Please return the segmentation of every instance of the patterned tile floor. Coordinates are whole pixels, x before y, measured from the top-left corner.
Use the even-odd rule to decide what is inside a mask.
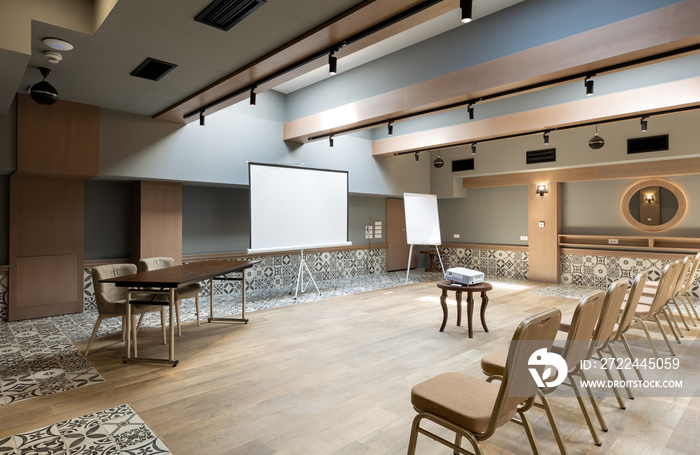
[[[83,454],[170,454],[169,450],[151,431],[133,410],[126,404],[117,407],[57,423],[40,429],[5,438],[0,438],[0,455],[40,454],[44,455]]]

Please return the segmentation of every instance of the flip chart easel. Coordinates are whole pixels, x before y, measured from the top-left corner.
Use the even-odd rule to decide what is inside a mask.
[[[439,246],[441,242],[437,201],[437,196],[430,194],[404,193],[404,205],[405,211],[407,243],[410,245],[406,279],[406,286],[408,283],[413,247],[415,245],[433,245],[435,246],[442,270],[444,271],[444,267],[439,250]]]

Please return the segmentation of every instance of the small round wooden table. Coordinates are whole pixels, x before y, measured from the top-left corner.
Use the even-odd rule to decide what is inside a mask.
[[[467,304],[468,332],[469,338],[473,338],[472,317],[474,302],[472,293],[481,292],[481,305],[480,314],[482,326],[487,333],[488,330],[485,319],[485,314],[489,299],[486,292],[492,290],[492,284],[484,282],[469,286],[465,285],[460,285],[448,280],[444,280],[437,283],[437,287],[443,290],[440,299],[443,312],[443,319],[440,331],[444,331],[448,317],[448,311],[446,302],[448,291],[455,291],[457,307],[457,326],[461,326],[462,296],[463,291],[467,293]]]

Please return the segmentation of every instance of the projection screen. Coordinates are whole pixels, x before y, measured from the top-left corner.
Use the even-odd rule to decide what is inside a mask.
[[[349,245],[348,236],[348,172],[295,166],[275,165],[256,163],[249,163],[250,203],[250,247],[247,253],[256,253]]]

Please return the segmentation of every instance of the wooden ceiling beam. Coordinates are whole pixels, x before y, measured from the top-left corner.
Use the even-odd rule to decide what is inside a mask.
[[[584,73],[593,73],[602,68],[623,64],[700,43],[700,1],[686,1],[539,46],[499,58],[452,73],[292,121],[284,124],[284,140],[303,143],[314,137],[336,133],[343,130],[368,128],[385,121],[390,121],[402,116],[418,115],[422,112],[497,94]],[[352,117],[339,114],[353,112]]]

